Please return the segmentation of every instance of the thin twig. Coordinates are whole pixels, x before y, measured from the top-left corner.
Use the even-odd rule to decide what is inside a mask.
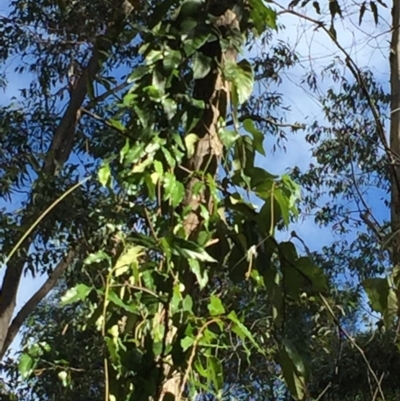
[[[74,185],[53,202],[36,220],[25,232],[20,239],[16,244],[8,255],[6,260],[7,264],[14,254],[25,240],[37,226],[46,216],[49,213],[63,200],[70,194],[80,186],[92,177],[89,176]]]
[[[82,108],[80,109],[82,114],[85,114],[94,119],[101,122],[102,123],[108,127],[113,129],[120,133],[121,134],[127,137],[130,137],[126,134],[126,130],[117,127],[111,123],[106,119],[93,112],[90,111],[84,108]]]
[[[277,126],[278,127],[286,127],[290,128],[294,130],[303,129],[305,129],[305,124],[295,123],[284,122],[280,122],[272,118],[267,117],[263,117],[255,114],[246,114],[239,116],[237,121],[242,122],[247,119],[249,119],[259,123],[265,123]],[[233,124],[233,120],[226,121],[226,125],[229,126]]]
[[[364,350],[359,346],[352,336],[343,328],[323,294],[319,293],[319,296],[332,318],[334,319],[335,323],[350,342],[357,350],[360,354],[364,361],[369,371],[377,385],[377,389],[382,400],[385,401],[385,397],[381,385],[381,380],[377,376],[374,370],[373,370],[369,361],[365,354]]]
[[[364,350],[359,346],[352,336],[350,336],[346,330],[342,326],[326,299],[322,293],[318,293],[321,300],[337,326],[340,330],[351,343],[357,350],[360,354],[364,361],[370,373],[374,379],[377,385],[377,388],[382,399],[382,401],[385,401],[384,393],[381,387],[380,381],[377,376],[375,372],[372,368],[368,359],[365,354]],[[313,259],[312,255],[308,247],[302,239],[294,232],[292,232],[292,235],[301,241],[304,247],[308,256],[311,260]]]
[[[202,337],[204,331],[209,325],[218,321],[218,319],[214,318],[205,323],[199,330],[199,331],[193,343],[192,350],[188,361],[188,365],[183,378],[182,381],[180,390],[176,401],[180,401],[182,397],[191,369],[191,368],[193,364],[196,353],[197,346]]]

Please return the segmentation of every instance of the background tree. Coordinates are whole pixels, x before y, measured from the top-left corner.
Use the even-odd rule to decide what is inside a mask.
[[[2,237],[6,266],[0,301],[0,343],[3,355],[28,315],[65,272],[67,290],[62,303],[81,302],[81,310],[89,310],[84,329],[100,331],[104,379],[104,400],[159,400],[191,398],[200,393],[221,394],[224,386],[222,353],[234,348],[249,357],[256,352],[271,358],[295,397],[302,400],[308,393],[304,382],[309,370],[291,337],[286,320],[290,306],[311,313],[325,304],[328,287],[325,277],[309,258],[298,255],[292,242],[278,242],[274,235],[277,228],[286,227],[297,212],[298,187],[288,176],[276,177],[255,164],[256,153],[264,155],[262,127],[280,129],[264,106],[279,103],[276,96],[263,94],[258,103],[249,101],[255,79],[251,62],[236,57],[257,35],[268,37],[276,26],[276,13],[259,0],[216,2],[165,1],[156,3],[108,2],[79,5],[73,1],[58,3],[15,1],[9,17],[2,18],[4,37],[4,59],[20,53],[36,75],[32,84],[23,94],[24,102],[19,108],[3,107],[4,145],[3,155],[5,195],[12,196],[20,189],[28,189],[19,212],[5,211]],[[50,272],[48,280],[11,322],[19,282],[25,267],[31,271]],[[54,342],[28,344],[21,357],[20,372],[26,379],[40,363],[48,363],[45,358],[62,354]],[[268,306],[259,317],[250,315],[260,292],[268,299]],[[285,47],[277,47],[270,64],[290,65],[290,59],[279,58]],[[47,391],[40,379],[29,383],[42,395]],[[60,376],[63,386],[72,385],[68,371]],[[128,70],[129,79],[119,78],[118,67]],[[257,210],[245,195],[247,193],[262,206]],[[74,323],[78,330],[82,316],[78,314]],[[84,175],[92,177],[76,185]],[[254,64],[260,73],[261,59]],[[62,104],[67,90],[70,98]]]

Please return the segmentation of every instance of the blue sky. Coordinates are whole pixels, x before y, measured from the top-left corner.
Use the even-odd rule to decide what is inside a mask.
[[[292,109],[284,115],[287,122],[305,122],[323,118],[319,102],[301,82],[301,78],[311,67],[317,70],[328,64],[333,57],[343,57],[324,33],[316,30],[311,24],[289,15],[283,15],[279,17],[279,22],[285,25],[286,29],[279,33],[279,39],[288,42],[298,52],[301,62],[283,76],[283,83],[278,89],[284,96],[285,102]],[[384,14],[377,28],[373,22],[372,16],[366,13],[363,25],[358,28],[358,15],[354,14],[351,18],[335,22],[339,41],[361,66],[367,66],[374,71],[385,86],[388,82],[388,48],[389,34],[384,31],[389,29],[385,19],[390,18],[390,13],[388,9]],[[289,131],[287,136],[286,151],[280,150],[273,153],[272,149],[275,139],[267,137],[265,143],[267,151],[267,157],[259,160],[270,172],[280,174],[289,168],[296,166],[305,169],[312,160],[310,148],[305,139],[305,133],[298,131],[292,135]],[[289,231],[280,233],[281,239],[289,239],[291,230],[296,230],[297,234],[305,240],[310,249],[315,250],[331,243],[335,238],[330,229],[317,227],[311,218],[300,218],[299,222],[293,225]],[[20,90],[30,82],[29,76],[12,74],[14,68],[18,63],[18,58],[6,65],[9,84],[5,93],[1,95],[0,104],[8,104],[13,96],[18,98]],[[18,296],[17,309],[21,307],[42,284],[47,277],[38,277],[33,280],[30,276],[23,278]],[[387,211],[373,192],[367,195],[373,210],[382,218],[387,215]],[[0,14],[6,16],[8,1],[0,0]],[[321,83],[321,91],[325,90],[333,84],[327,79]],[[309,7],[306,11],[307,15],[319,19],[313,8]],[[8,208],[15,209],[19,199],[15,198],[12,205],[8,204]],[[12,347],[17,347],[18,338]],[[0,270],[0,279],[4,271]],[[0,201],[0,208],[4,206]]]

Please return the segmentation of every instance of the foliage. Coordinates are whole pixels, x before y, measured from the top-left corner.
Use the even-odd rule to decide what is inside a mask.
[[[374,277],[384,271],[388,257],[376,243],[372,227],[362,228],[349,248],[345,240],[323,250],[323,255],[300,255],[291,241],[278,242],[276,232],[287,227],[303,210],[316,209],[328,187],[332,199],[316,216],[319,223],[332,225],[342,234],[365,221],[365,208],[359,195],[372,180],[382,192],[388,189],[387,158],[379,150],[376,122],[361,86],[341,76],[334,65],[328,71],[340,82],[341,92],[330,90],[322,102],[326,124],[312,123],[308,136],[318,163],[307,172],[294,171],[292,175],[274,176],[256,162],[265,156],[264,141],[266,133],[285,138],[276,118],[283,99],[275,92],[253,93],[254,82],[280,82],[279,70],[295,64],[297,58],[281,43],[261,57],[245,58],[241,55],[257,41],[268,44],[277,26],[276,12],[261,1],[205,1],[111,2],[97,1],[90,3],[13,1],[11,17],[1,21],[4,60],[19,54],[35,77],[30,87],[22,92],[23,105],[2,107],[1,195],[7,199],[28,188],[19,213],[5,211],[1,218],[1,242],[8,271],[54,272],[66,251],[72,251],[73,259],[66,269],[62,310],[57,302],[44,303],[27,322],[26,343],[19,361],[18,395],[43,399],[64,398],[121,400],[218,399],[229,396],[245,399],[251,394],[266,398],[303,399],[320,395],[326,380],[317,374],[332,371],[333,358],[324,359],[320,349],[337,350],[336,338],[330,331],[334,324],[343,328],[354,322],[351,308],[361,291],[329,288],[345,268],[355,273],[369,293],[373,308],[382,313],[388,329],[397,306],[391,285],[398,280],[395,274],[388,280]],[[367,70],[362,72],[362,79],[383,119],[389,98]],[[357,361],[355,367],[344,365],[342,378],[333,385],[343,398],[359,395],[361,387],[351,392],[348,372],[361,364],[347,344],[345,361]],[[50,211],[11,260],[5,258],[45,209]],[[85,174],[93,176],[55,207],[48,208]],[[334,20],[343,13],[338,2],[330,2],[331,36],[336,39]],[[356,222],[339,199],[355,199],[359,217]],[[81,98],[73,118],[68,117],[68,109]],[[299,181],[307,193],[300,204],[300,189]],[[341,311],[350,309],[349,318],[343,318]],[[381,234],[390,236],[384,222]],[[122,6],[135,8],[128,14]],[[307,80],[313,88],[315,76]]]
[[[24,346],[17,361],[11,357],[3,363],[3,368],[8,380],[8,394],[13,393],[17,399],[64,400],[100,400],[104,391],[103,384],[102,343],[99,333],[95,330],[81,330],[85,323],[88,311],[82,308],[60,306],[59,294],[65,291],[62,285],[51,298],[43,302],[34,312],[27,321],[22,333]],[[32,355],[33,345],[40,345],[40,359],[36,360],[38,354]],[[23,350],[29,348],[30,350],[27,354]],[[21,378],[20,372],[24,373]],[[65,385],[68,380],[69,386]]]
[[[253,88],[254,74],[250,60],[235,58],[248,39],[276,27],[276,13],[261,2],[252,0],[246,8],[239,2],[213,3],[166,1],[144,7],[131,3],[140,12],[121,15],[117,7],[104,10],[101,3],[78,6],[68,2],[53,7],[45,2],[40,9],[32,3],[14,2],[10,20],[2,20],[5,46],[2,57],[29,52],[34,61],[30,67],[39,79],[22,95],[33,100],[24,116],[38,123],[36,135],[32,124],[25,139],[27,159],[22,159],[18,170],[3,162],[4,195],[9,195],[21,186],[31,186],[32,190],[20,217],[5,213],[3,228],[12,234],[3,237],[5,252],[14,246],[20,230],[25,230],[34,222],[44,205],[49,205],[80,177],[80,171],[75,164],[64,164],[72,150],[78,155],[86,151],[84,166],[92,170],[98,169],[98,181],[89,181],[49,214],[28,239],[35,244],[36,263],[51,272],[58,255],[73,245],[75,261],[73,270],[68,270],[66,282],[69,288],[63,298],[64,305],[81,305],[78,310],[90,312],[84,325],[86,332],[79,334],[82,318],[81,312],[72,318],[72,336],[94,338],[90,331],[98,329],[104,345],[100,346],[103,363],[105,399],[164,399],[203,392],[219,394],[224,389],[223,360],[219,356],[234,347],[248,358],[257,353],[282,367],[275,374],[284,377],[295,398],[305,398],[308,367],[286,329],[286,309],[293,305],[315,308],[319,303],[318,293],[328,291],[327,283],[320,271],[308,258],[299,255],[291,242],[278,243],[274,237],[276,227],[286,227],[297,214],[298,187],[288,176],[276,177],[254,164],[256,153],[263,155],[263,134],[248,102]],[[74,392],[80,389],[71,372],[77,361],[68,358],[55,342],[44,340],[26,345],[19,364],[20,372],[40,397],[47,392],[45,379],[29,379],[35,367],[67,360],[65,372],[57,372],[62,385]],[[85,115],[75,135],[62,133],[64,114],[58,127],[58,117],[50,115],[50,92],[62,101],[63,91],[57,87],[71,70],[81,72],[76,81],[69,75],[70,107],[77,98],[84,74],[93,74],[95,79],[86,83],[88,104],[79,111]],[[132,68],[125,89],[110,89],[117,80],[103,77],[95,65],[117,66],[123,60],[124,68]],[[19,111],[8,107],[3,109],[5,130],[17,124]],[[268,302],[265,312],[252,323],[248,316],[259,302],[261,294]],[[45,28],[45,33],[37,41],[17,24],[27,24]],[[20,147],[18,138],[3,137],[10,160]],[[95,37],[92,59],[88,63],[80,42]],[[24,245],[17,257],[17,265],[34,254]],[[119,99],[115,102],[103,97],[104,90],[93,92],[98,83]],[[257,210],[244,196],[247,191],[261,206]],[[62,33],[56,35],[57,45],[52,49],[50,32],[59,32],[62,23]],[[42,162],[39,155],[51,141],[50,150]],[[48,244],[62,242],[63,247],[49,251]],[[112,49],[101,34],[108,29],[106,37],[116,45]],[[38,136],[45,138],[42,147],[36,148]],[[82,17],[90,14],[82,31]],[[55,71],[57,79],[50,78]]]

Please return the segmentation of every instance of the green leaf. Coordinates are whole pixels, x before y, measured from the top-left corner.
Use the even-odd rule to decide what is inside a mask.
[[[283,217],[283,222],[286,227],[289,225],[290,220],[290,216],[289,199],[284,195],[280,189],[280,188],[275,187],[273,191],[273,196],[279,205],[281,213],[282,219]]]
[[[183,350],[184,351],[185,351],[190,348],[193,344],[194,343],[194,339],[191,337],[185,336],[181,341],[181,346]]]
[[[194,36],[192,37],[187,37],[184,41],[184,49],[185,53],[189,58],[195,52],[199,49],[207,42],[211,35],[210,31],[208,26],[200,26],[198,25],[195,30]],[[184,36],[186,35],[181,35]]]
[[[105,164],[99,169],[98,176],[99,182],[100,182],[102,186],[106,187],[109,183],[111,178],[111,172],[109,164]]]
[[[209,379],[210,379],[213,384],[214,388],[217,392],[221,389],[222,389],[223,383],[223,371],[221,361],[217,358],[213,356],[209,356],[208,358],[207,356],[207,374]]]
[[[286,339],[282,339],[282,343],[287,354],[293,363],[295,367],[297,372],[303,377],[307,377],[309,373],[309,369],[302,357],[294,345],[290,340]]]
[[[187,259],[191,259],[196,260],[202,262],[209,262],[213,263],[218,262],[208,254],[203,247],[199,246],[197,243],[190,241],[184,239],[176,236],[173,237],[168,237],[168,242],[172,253],[178,256],[181,256]]]
[[[159,70],[155,69],[153,72],[152,77],[152,87],[157,88],[158,92],[158,93],[163,94],[165,93],[166,82],[167,80]]]
[[[316,292],[328,292],[328,285],[327,278],[325,275],[323,270],[317,266],[311,261],[309,257],[301,257],[295,262],[296,267],[302,274],[306,276],[311,283],[312,289]]]
[[[195,144],[198,140],[198,136],[195,134],[192,133],[187,135],[184,138],[185,144],[187,151],[187,157],[190,158],[193,156],[195,149]]]
[[[183,310],[184,311],[191,313],[192,313],[193,303],[192,297],[191,296],[187,294],[183,300],[182,304]]]
[[[306,396],[306,388],[305,381],[304,377],[299,374],[296,368],[295,362],[290,358],[293,357],[293,353],[290,349],[288,350],[285,345],[281,350],[279,356],[280,365],[282,369],[283,375],[287,386],[293,397],[297,400],[304,400]]]
[[[172,99],[170,98],[165,98],[163,99],[162,100],[162,104],[165,112],[169,121],[171,121],[176,114],[178,107],[177,103]]]
[[[198,22],[196,19],[192,18],[187,18],[182,21],[180,25],[180,30],[181,38],[186,39],[188,34],[194,31],[198,24]]]
[[[109,354],[110,358],[112,362],[115,366],[121,366],[121,360],[120,355],[117,343],[114,339],[107,337],[104,338]]]
[[[214,295],[211,295],[209,304],[208,305],[208,309],[210,313],[211,316],[217,316],[225,313],[225,309],[220,299]]]
[[[239,104],[241,104],[248,100],[253,90],[253,72],[251,64],[245,59],[237,63],[234,61],[228,60],[224,67],[224,75],[227,80],[233,82],[233,90],[235,90],[238,97]]]
[[[193,64],[192,68],[193,72],[193,78],[197,80],[200,79],[204,78],[210,72],[211,68],[211,59],[200,52],[196,52],[193,57]]]
[[[163,52],[160,50],[156,50],[152,49],[154,50],[150,50],[146,57],[146,64],[149,65],[156,63],[158,61],[163,59]]]
[[[136,67],[130,75],[127,81],[129,83],[131,83],[141,78],[145,75],[151,72],[151,71],[148,66],[145,66],[144,65]],[[127,97],[129,95],[128,93]]]
[[[163,92],[157,87],[153,85],[149,85],[144,88],[143,89],[144,92],[148,94],[149,98],[154,101],[157,102],[161,101],[161,100],[163,96]]]
[[[383,313],[387,307],[387,302],[390,289],[389,283],[386,278],[370,278],[363,281],[363,286],[368,296],[371,306],[373,310],[378,312]]]
[[[66,291],[66,292],[61,298],[61,305],[65,305],[73,303],[79,301],[85,300],[86,298],[92,290],[92,287],[89,287],[84,284],[81,283],[74,287]]]
[[[23,379],[25,379],[29,377],[35,365],[35,361],[34,360],[29,354],[25,353],[23,353],[20,358],[18,366],[19,372],[21,375]]]
[[[172,207],[177,207],[182,201],[185,193],[185,189],[182,183],[176,179],[175,175],[170,173],[166,173],[164,177],[164,190],[165,188],[164,199],[169,201],[170,199]]]
[[[127,311],[127,312],[134,313],[138,312],[138,306],[136,302],[131,302],[130,304],[126,304],[114,291],[109,291],[108,294],[108,299],[112,302],[117,306]]]
[[[143,247],[139,246],[132,246],[121,255],[118,259],[115,265],[114,269],[114,273],[116,277],[121,275],[130,270],[132,264],[138,265],[138,259],[143,253]]]
[[[171,168],[174,168],[176,164],[176,160],[175,159],[171,154],[171,153],[166,147],[162,147],[161,149],[168,163]]]
[[[110,257],[106,253],[102,251],[98,251],[98,252],[90,254],[84,261],[85,266],[86,265],[89,265],[95,263],[99,263],[105,260],[110,261]]]
[[[260,352],[262,352],[262,350],[259,345],[255,340],[253,336],[246,326],[241,322],[235,312],[236,311],[231,311],[227,316],[234,324],[233,330],[243,341],[245,337],[246,338],[249,339],[256,349]]]
[[[198,260],[190,259],[189,264],[191,271],[195,274],[198,285],[201,290],[204,289],[207,284],[209,279],[208,275],[207,270],[202,267]]]
[[[127,107],[133,106],[132,105],[137,99],[137,94],[133,93],[127,93],[123,98],[123,105]]]
[[[235,142],[240,136],[236,131],[232,130],[224,129],[220,129],[218,133],[220,139],[225,148],[228,150],[232,147]]]
[[[251,6],[250,17],[253,22],[257,32],[260,36],[268,27],[272,29],[277,29],[276,19],[277,21],[277,16],[276,11],[266,6],[262,0],[249,0],[250,8]]]
[[[123,132],[125,131],[125,127],[122,123],[121,121],[113,119],[109,119],[108,122],[115,128],[119,131]]]
[[[163,58],[163,63],[164,69],[168,72],[172,71],[173,70],[179,68],[180,63],[182,59],[182,55],[179,50],[174,50],[170,48],[168,48],[168,49],[164,51]]]
[[[370,278],[363,281],[363,286],[368,296],[371,306],[373,310],[382,314],[385,326],[388,329],[392,328],[393,320],[397,315],[398,308],[398,304],[396,294],[394,290],[390,286],[387,278]]]
[[[261,131],[258,130],[251,119],[247,119],[243,121],[243,128],[253,136],[253,139],[254,149],[264,156],[266,155],[263,145],[264,140],[264,136]]]

